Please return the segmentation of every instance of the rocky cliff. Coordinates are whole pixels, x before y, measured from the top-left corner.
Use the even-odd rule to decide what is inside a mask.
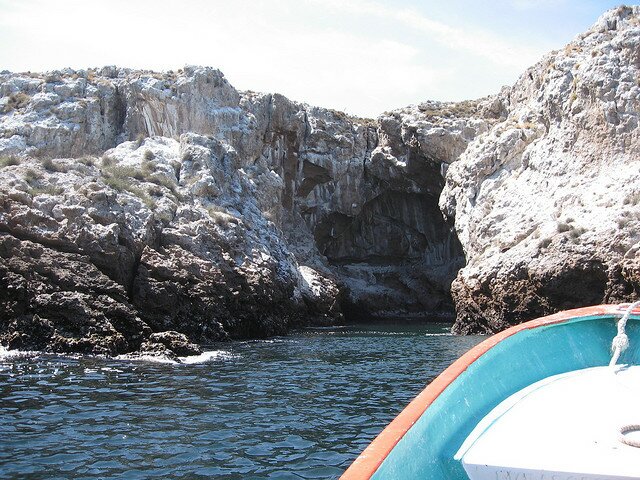
[[[476,138],[449,171],[440,204],[444,212],[453,219],[468,262],[458,275],[452,288],[458,314],[454,330],[458,332],[497,331],[511,324],[566,308],[609,302],[627,301],[637,298],[640,292],[640,266],[638,252],[640,248],[640,7],[621,7],[604,14],[593,27],[564,48],[549,54],[522,75],[515,85],[498,95],[509,114],[486,134]]]
[[[179,72],[155,73],[113,68],[33,74],[1,74],[0,137],[2,160],[0,226],[3,303],[0,340],[11,347],[117,354],[140,350],[156,352],[215,340],[278,334],[301,322],[331,322],[342,318],[343,311],[352,317],[453,313],[449,285],[464,261],[457,237],[436,206],[447,166],[458,157],[478,132],[484,132],[500,113],[491,101],[456,104],[429,103],[384,115],[375,122],[293,102],[281,96],[236,91],[216,69],[189,66]]]
[[[491,331],[538,314],[574,305],[630,298],[638,289],[637,232],[639,13],[635,7],[608,11],[592,29],[562,50],[550,54],[497,96],[460,103],[428,102],[383,114],[375,121],[294,102],[280,95],[238,91],[214,68],[192,67],[161,73],[114,68],[0,75],[0,270],[0,343],[14,347],[115,354],[136,351],[193,352],[198,342],[276,334],[303,322],[331,322],[343,317],[427,316],[458,311],[456,332]]]

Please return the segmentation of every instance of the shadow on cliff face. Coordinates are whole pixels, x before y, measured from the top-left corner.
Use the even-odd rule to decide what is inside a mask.
[[[437,317],[453,317],[454,308],[449,286],[464,263],[464,253],[455,233],[444,220],[437,205],[437,197],[430,194],[387,191],[376,197],[364,205],[359,214],[352,217],[338,213],[330,214],[318,224],[314,232],[317,246],[344,283],[346,291],[342,298],[342,308],[347,321],[366,321],[375,318],[420,317],[427,319]]]

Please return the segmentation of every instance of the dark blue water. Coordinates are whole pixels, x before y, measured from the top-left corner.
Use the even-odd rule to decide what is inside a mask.
[[[337,478],[365,446],[381,431],[422,388],[451,362],[481,339],[444,335],[446,326],[363,326],[305,331],[273,340],[214,345],[208,362],[180,364],[94,358],[63,358],[48,356],[0,357],[0,478],[218,478],[231,479],[276,478]]]

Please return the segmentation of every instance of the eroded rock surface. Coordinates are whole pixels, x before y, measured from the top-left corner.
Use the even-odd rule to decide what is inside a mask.
[[[506,119],[472,142],[459,161],[450,168],[445,189],[440,200],[443,211],[455,219],[456,228],[468,262],[453,284],[453,295],[458,311],[455,332],[496,331],[517,322],[571,307],[636,299],[640,291],[637,274],[640,243],[640,7],[622,7],[606,13],[593,27],[563,49],[549,54],[539,63],[525,72],[514,86],[499,95],[508,112]]]
[[[456,103],[429,102],[382,114],[375,122],[292,101],[280,95],[236,91],[218,70],[196,66],[163,73],[115,68],[30,74],[0,73],[0,216],[2,276],[0,342],[16,347],[115,354],[144,351],[176,355],[197,351],[197,345],[222,339],[280,334],[303,322],[329,324],[344,318],[447,315],[458,309],[456,332],[493,331],[522,320],[567,307],[633,298],[638,292],[638,112],[640,52],[639,7],[625,7],[607,12],[591,30],[527,71],[514,86],[486,99]]]
[[[280,334],[303,320],[326,324],[350,316],[430,315],[439,312],[454,312],[448,287],[464,260],[457,237],[436,206],[446,170],[478,133],[487,131],[500,115],[490,100],[452,104],[432,102],[385,114],[375,122],[293,102],[280,95],[237,92],[217,69],[188,67],[178,72],[161,74],[113,68],[33,74],[1,74],[2,105],[0,150],[6,155],[21,155],[18,163],[7,156],[0,185],[3,201],[0,229],[20,242],[26,240],[58,252],[80,255],[123,290],[127,306],[149,331],[138,342],[105,349],[112,353],[149,347],[151,333],[178,332],[199,343],[222,339]]]
[[[176,353],[199,350],[192,343],[205,343],[232,338],[259,337],[285,333],[293,323],[339,317],[341,311],[333,309],[335,291],[331,279],[324,279],[330,296],[311,292],[275,224],[266,219],[258,204],[255,178],[236,166],[232,156],[220,141],[194,134],[184,134],[179,141],[156,136],[139,142],[123,142],[100,158],[42,160],[28,157],[3,169],[0,226],[2,233],[3,320],[0,326],[0,341],[12,347],[107,354],[111,355],[141,351],[156,353],[167,350]],[[282,183],[278,176],[267,172],[258,181],[278,191]],[[215,182],[206,178],[216,172]]]

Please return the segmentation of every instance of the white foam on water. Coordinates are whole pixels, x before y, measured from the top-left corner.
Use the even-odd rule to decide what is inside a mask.
[[[256,339],[240,341],[237,343],[244,344],[264,344],[285,343],[292,343],[295,341],[294,340],[282,338],[272,338],[270,339]]]
[[[130,361],[141,362],[158,363],[169,364],[178,364],[179,362],[166,356],[162,355],[151,355],[129,354],[124,354],[113,357],[116,360]]]
[[[302,330],[317,330],[321,331],[328,330],[332,330],[345,329],[349,327],[346,325],[338,325],[336,326],[324,326],[310,327],[306,327]]]
[[[415,335],[410,332],[401,331],[401,332],[386,331],[376,330],[355,330],[347,332],[350,334],[361,335],[391,336],[411,336]],[[330,335],[333,332],[329,332]],[[335,332],[338,333],[340,332]]]
[[[101,370],[99,371],[108,372],[116,372],[121,373],[125,371],[116,368],[108,367],[103,367],[99,369]]]
[[[116,360],[171,364],[196,364],[205,363],[217,360],[222,360],[235,358],[239,355],[223,350],[215,350],[213,351],[206,351],[197,355],[182,357],[175,359],[161,355],[122,354],[111,358]],[[17,359],[25,358],[43,355],[43,352],[33,351],[10,350],[5,347],[0,345],[0,362],[10,362]],[[55,354],[55,356],[64,358],[79,359],[85,357],[92,357],[92,355],[85,356],[77,354]],[[96,373],[98,369],[87,369],[87,373]],[[100,355],[95,355],[94,358],[110,358]],[[105,367],[101,369],[106,371],[111,369]],[[117,369],[112,369],[118,371],[122,371]]]
[[[452,336],[455,335],[449,332],[444,332],[442,333],[426,333],[425,336]]]
[[[118,360],[135,361],[154,363],[171,364],[177,365],[182,364],[198,364],[210,362],[217,360],[223,360],[237,357],[238,355],[222,350],[217,350],[213,351],[206,351],[200,354],[196,355],[182,357],[178,357],[177,360],[163,355],[151,355],[125,354],[113,357]]]
[[[16,359],[29,357],[36,356],[41,353],[36,351],[32,351],[10,350],[5,347],[0,345],[0,361],[10,361]]]
[[[202,354],[184,357],[179,357],[180,362],[186,364],[194,364],[205,363],[210,362],[216,360],[224,360],[238,357],[238,354],[233,354],[227,351],[221,350],[215,351],[206,351],[202,353]]]

